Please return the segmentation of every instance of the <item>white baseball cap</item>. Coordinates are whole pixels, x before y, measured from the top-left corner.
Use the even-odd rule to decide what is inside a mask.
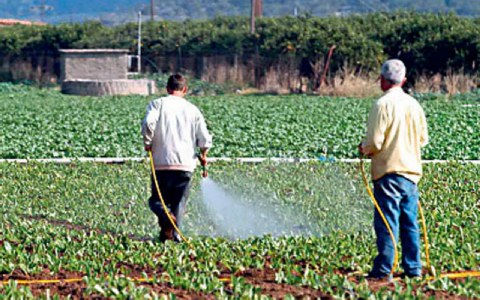
[[[385,62],[382,66],[381,71],[381,75],[386,79],[390,81],[395,84],[399,84],[400,83],[404,80],[406,73],[406,68],[404,64],[401,60],[397,59],[390,59]]]

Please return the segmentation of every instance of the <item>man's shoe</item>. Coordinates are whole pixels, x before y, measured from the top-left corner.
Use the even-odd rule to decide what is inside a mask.
[[[365,278],[367,280],[379,281],[392,282],[393,280],[393,275],[391,274],[382,274],[374,273],[370,272]]]
[[[174,240],[174,232],[173,228],[169,228],[164,230],[162,229],[160,232],[160,242],[164,243],[165,241],[170,240]]]
[[[159,237],[159,241],[162,243],[164,243],[166,240],[166,238],[163,232],[164,231],[160,231]]]
[[[413,273],[403,273],[401,276],[402,279],[407,278],[421,279],[422,275],[421,274]]]

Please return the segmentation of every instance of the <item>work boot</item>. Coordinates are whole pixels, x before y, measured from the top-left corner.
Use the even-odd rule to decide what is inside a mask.
[[[388,282],[393,282],[393,275],[391,274],[379,274],[370,272],[365,278],[367,280],[373,281]]]
[[[174,240],[174,232],[173,228],[165,228],[167,229],[162,229],[160,232],[160,242],[164,243],[165,241],[170,240]]]
[[[422,277],[422,275],[417,273],[404,273],[399,276],[403,279],[408,278],[421,279]]]

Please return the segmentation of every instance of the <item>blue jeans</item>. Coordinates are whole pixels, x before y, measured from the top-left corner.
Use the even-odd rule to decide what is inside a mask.
[[[383,213],[391,228],[397,243],[399,231],[402,245],[402,266],[406,275],[411,276],[421,276],[420,245],[420,236],[417,218],[419,195],[417,187],[415,183],[400,175],[396,174],[388,174],[374,181],[374,195]],[[380,215],[375,208],[374,219],[374,228],[376,233],[378,254],[374,261],[374,265],[370,275],[376,277],[383,277],[388,275],[393,267],[394,255],[394,250],[392,241],[388,231]]]

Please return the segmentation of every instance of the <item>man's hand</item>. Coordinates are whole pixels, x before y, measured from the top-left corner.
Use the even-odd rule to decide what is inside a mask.
[[[358,145],[358,149],[359,153],[361,156],[364,155],[364,150],[362,146],[362,142],[361,141]]]
[[[145,145],[144,148],[146,152],[151,152],[152,148],[152,146],[150,145]]]
[[[200,148],[200,155],[199,153],[198,157],[202,166],[206,166],[207,164],[207,158],[208,150],[210,149],[206,148]]]
[[[206,166],[208,163],[206,155],[200,154],[198,157],[201,165],[204,166]]]
[[[197,156],[199,160],[202,167],[203,167],[202,176],[204,178],[208,177],[208,172],[206,168],[208,162],[207,161],[206,152],[203,152]]]
[[[200,149],[200,153],[198,156],[200,163],[203,168],[202,175],[203,178],[206,178],[208,175],[207,169],[206,167],[208,163],[207,158],[208,148],[202,148]]]
[[[360,144],[359,142],[358,149],[359,152],[361,157],[370,157],[370,155],[366,153],[364,148],[363,146],[363,142],[361,142]]]
[[[371,158],[372,154],[366,152],[364,147],[363,146],[363,142],[361,142],[360,144],[359,142],[358,149],[359,152],[361,157],[365,156],[366,157]]]

